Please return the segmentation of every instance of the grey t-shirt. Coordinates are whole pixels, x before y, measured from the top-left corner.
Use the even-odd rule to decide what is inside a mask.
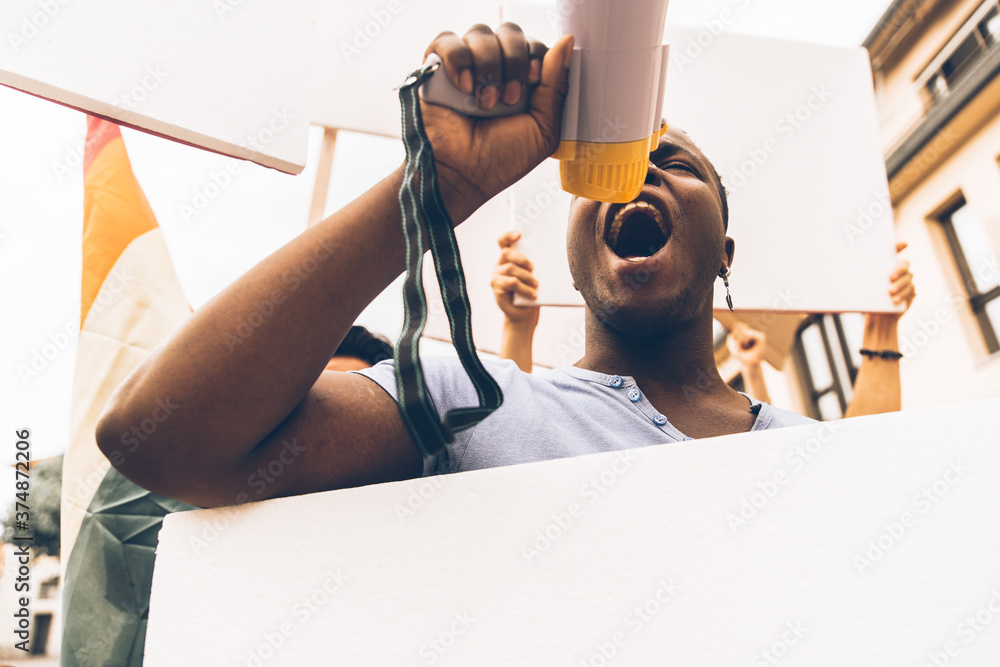
[[[692,439],[681,432],[651,405],[631,377],[607,375],[571,366],[529,374],[522,372],[513,361],[483,359],[484,366],[500,385],[504,398],[502,407],[474,427],[458,432],[453,446],[424,464],[424,475],[465,471],[625,449]],[[426,383],[440,416],[451,409],[478,405],[477,395],[457,357],[421,357]],[[756,416],[753,431],[808,423],[814,420],[747,397]],[[376,382],[395,399],[397,394],[392,360],[388,360],[358,372]]]

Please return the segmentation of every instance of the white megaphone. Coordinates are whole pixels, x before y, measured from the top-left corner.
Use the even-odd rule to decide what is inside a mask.
[[[557,0],[561,35],[573,34],[575,46],[570,63],[570,81],[563,117],[560,145],[552,157],[560,160],[561,187],[567,192],[593,200],[620,203],[631,201],[640,193],[646,174],[649,155],[667,128],[662,119],[669,46],[662,43],[668,0]],[[516,105],[498,104],[489,111],[480,110],[475,98],[454,88],[440,67],[420,91],[424,100],[452,108],[470,116],[492,117],[524,112],[527,108],[527,95]]]
[[[662,43],[668,0],[559,0],[560,33],[574,35],[575,46],[570,65],[570,83],[563,115],[561,143],[553,157],[560,160],[561,186],[567,192],[594,200],[619,203],[631,201],[640,193],[646,175],[649,155],[666,129],[661,116],[663,106],[669,46]]]

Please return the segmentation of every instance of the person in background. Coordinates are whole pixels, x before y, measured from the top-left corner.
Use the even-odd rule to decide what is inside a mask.
[[[898,321],[908,309],[916,295],[908,260],[901,260],[891,275],[889,294],[894,304],[906,306],[903,311],[896,313],[866,313],[864,323],[862,361],[855,381],[853,398],[845,412],[846,418],[897,411],[901,410],[901,387],[899,369]],[[766,346],[766,334],[741,323],[731,331],[727,342],[731,353],[743,366],[743,375],[747,392],[759,400],[769,402],[769,396],[762,369],[763,354]],[[908,245],[901,241],[896,247],[897,253],[903,251]]]
[[[539,320],[540,307],[527,307],[514,305],[514,295],[518,294],[532,300],[537,298],[538,281],[533,274],[534,266],[520,251],[513,247],[521,237],[520,231],[507,231],[498,240],[501,250],[499,261],[492,274],[491,285],[497,303],[504,315],[504,321],[501,342],[500,357],[514,361],[523,372],[532,373],[532,347],[534,332]]]
[[[730,332],[726,340],[728,348],[732,356],[740,362],[745,388],[748,394],[766,402],[770,402],[770,398],[764,377],[762,365],[766,343],[766,334],[753,328],[740,321]]]
[[[867,313],[865,318],[862,348],[863,359],[856,378],[853,398],[844,416],[851,417],[897,411],[901,409],[900,359],[898,335],[898,324],[901,317],[909,308],[916,295],[908,260],[901,260],[891,275],[889,294],[894,304],[905,306],[903,311],[896,313]],[[896,247],[897,253],[902,252],[908,245],[901,241]]]
[[[851,417],[897,411],[901,409],[901,392],[898,350],[898,322],[916,296],[908,261],[900,260],[890,277],[889,295],[895,305],[905,304],[905,309],[897,313],[868,313],[865,317],[862,360],[854,387],[854,396],[844,416]],[[513,360],[527,374],[532,371],[532,347],[534,332],[538,322],[540,307],[515,306],[513,300],[515,293],[532,300],[536,298],[538,285],[530,260],[514,247],[521,235],[518,231],[507,231],[498,239],[501,254],[491,280],[496,302],[505,316],[501,344],[501,358]],[[764,377],[762,366],[766,335],[740,322],[729,334],[727,342],[730,352],[742,365],[746,392],[755,399],[767,403],[771,401]],[[908,246],[904,241],[896,245],[897,254]]]
[[[326,366],[324,370],[341,372],[366,369],[384,360],[393,358],[393,347],[391,342],[383,336],[371,332],[362,326],[353,325]]]

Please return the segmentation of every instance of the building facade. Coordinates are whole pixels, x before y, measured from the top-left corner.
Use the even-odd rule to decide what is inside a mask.
[[[893,206],[898,241],[910,244],[903,257],[910,262],[918,297],[899,325],[900,363],[904,410],[975,400],[1000,393],[1000,202],[1000,2],[996,0],[895,0],[863,43],[870,54],[891,202],[872,202],[870,207]],[[838,418],[851,399],[851,387],[860,361],[861,315],[825,316],[814,316],[803,322],[782,374],[772,374],[776,384],[784,384],[796,410],[822,418]],[[862,225],[867,211],[858,209],[858,222]]]

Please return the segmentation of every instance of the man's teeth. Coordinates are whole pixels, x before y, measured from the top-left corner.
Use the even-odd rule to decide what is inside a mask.
[[[635,201],[627,204],[618,211],[612,221],[608,236],[608,243],[612,248],[616,245],[622,224],[627,216],[634,210],[638,209],[649,215],[654,219],[666,238],[667,235],[660,212],[652,205],[644,201]]]

